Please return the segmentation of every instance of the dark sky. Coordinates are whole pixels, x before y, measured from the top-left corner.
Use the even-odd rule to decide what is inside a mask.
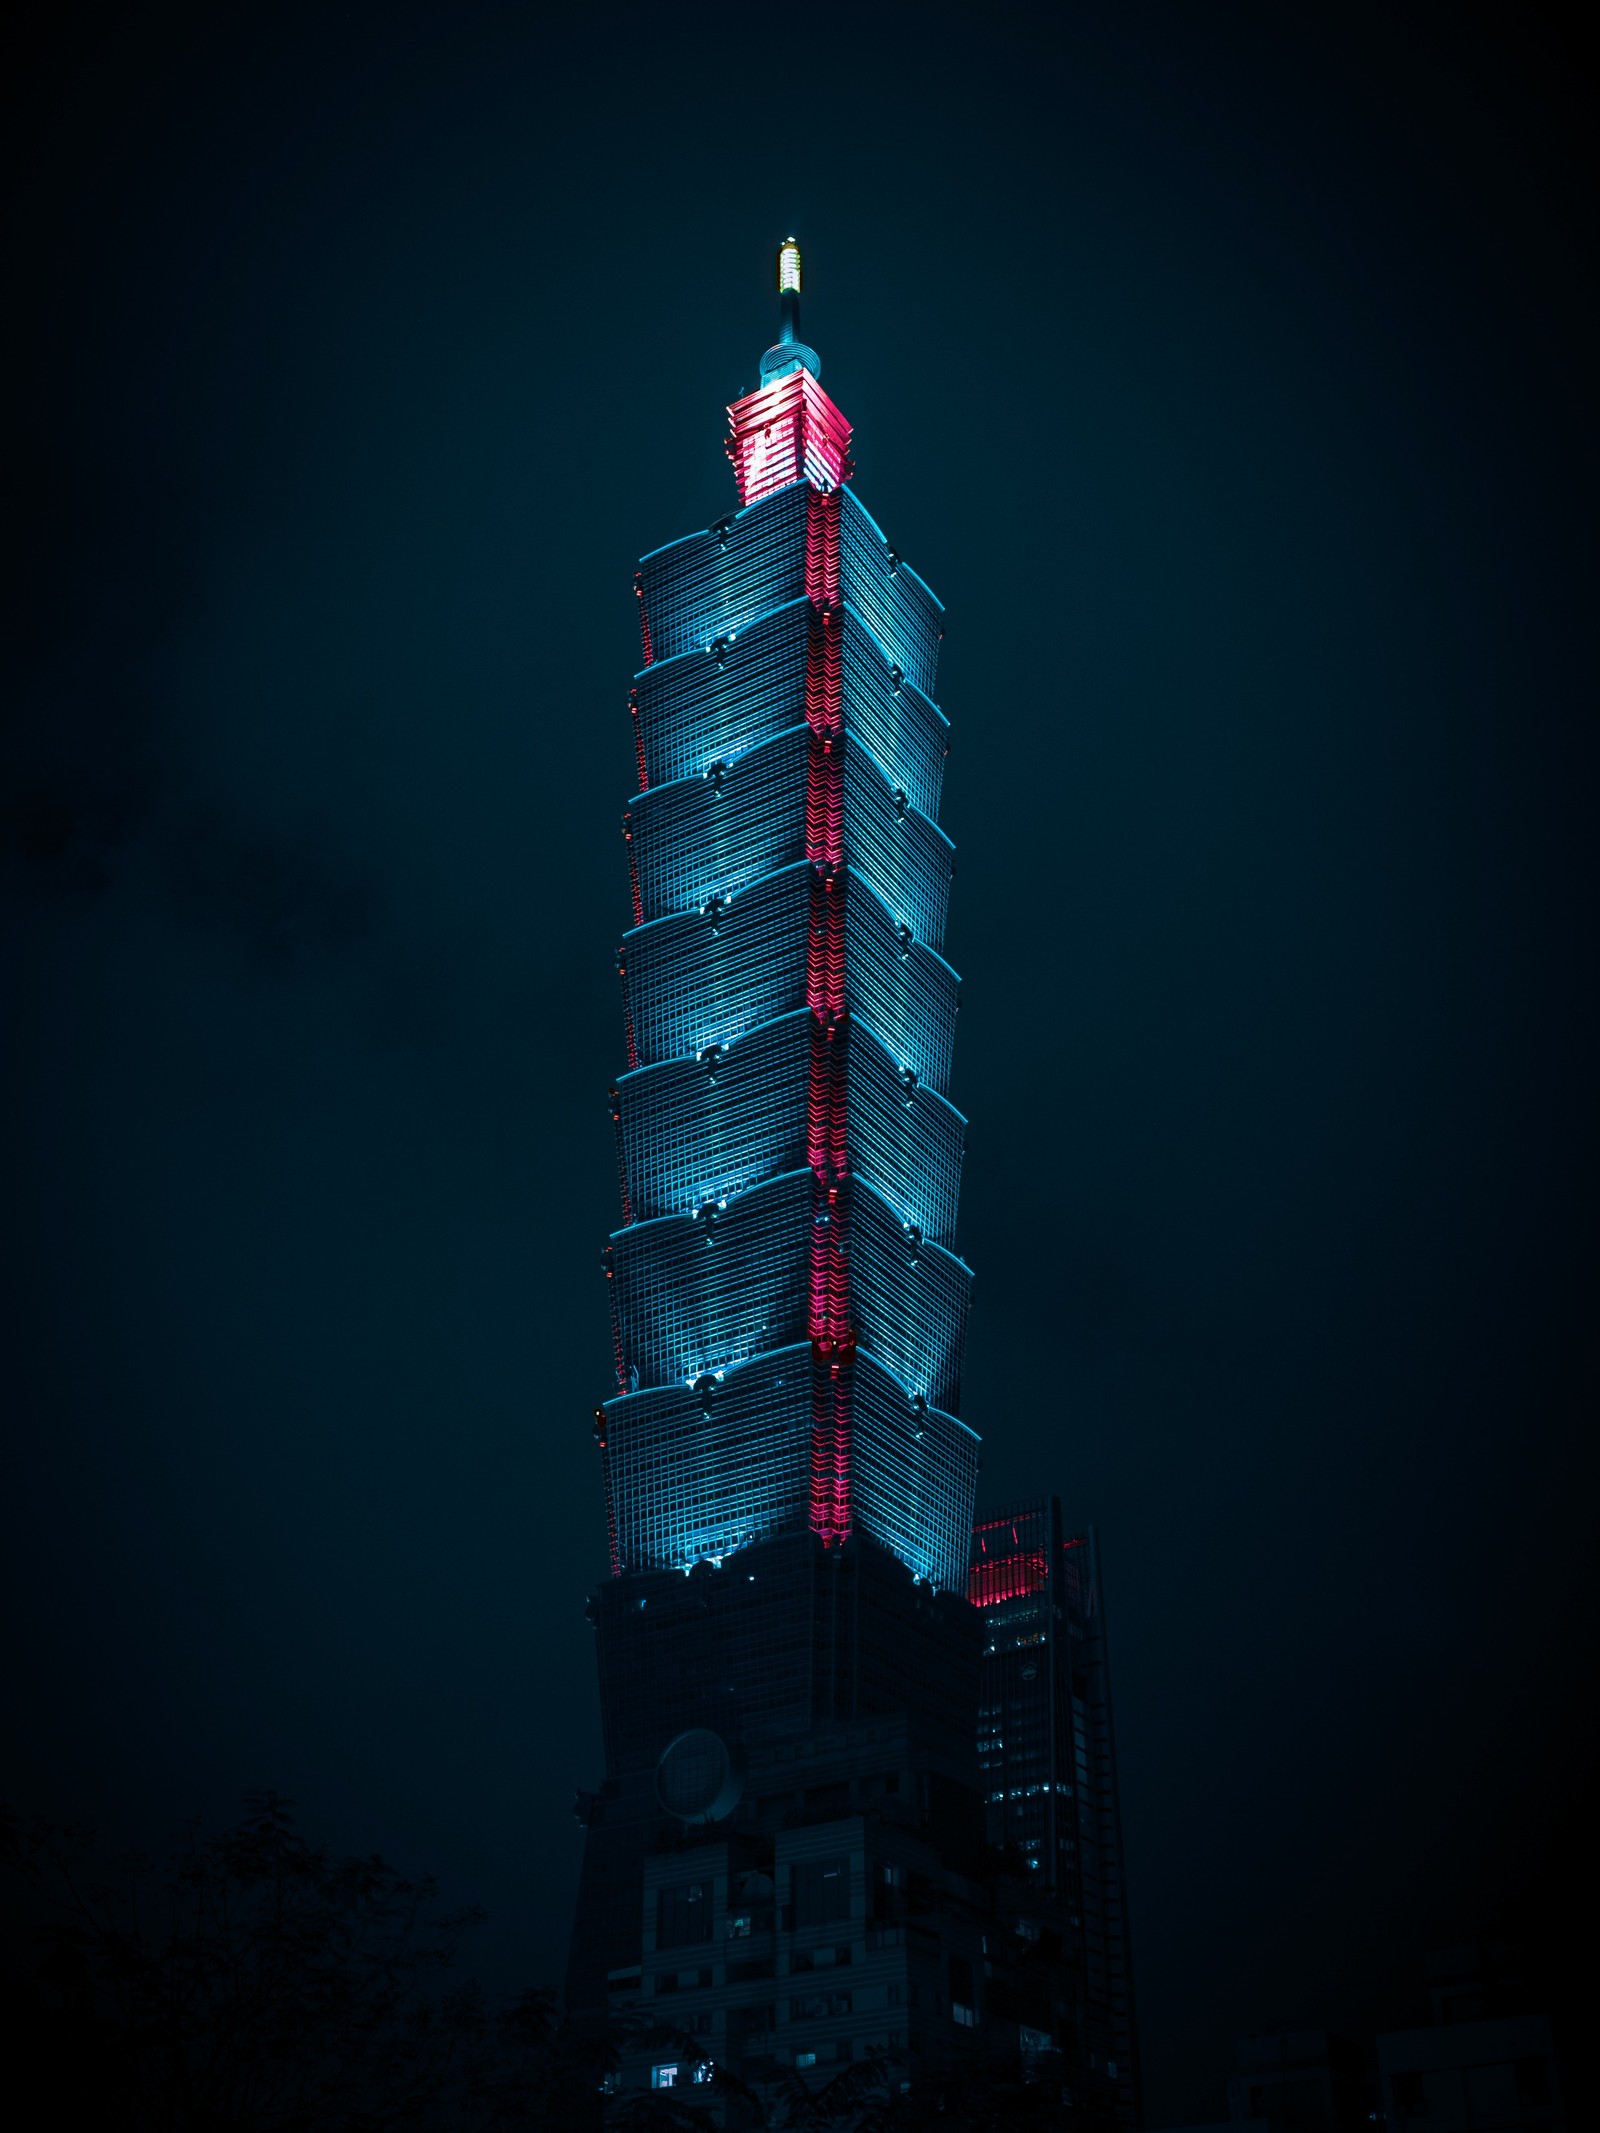
[[[721,414],[772,335],[771,246],[793,227],[808,254],[807,329],[855,433],[860,496],[949,607],[942,697],[955,726],[945,819],[961,850],[949,954],[965,978],[955,1097],[972,1119],[960,1242],[978,1273],[964,1412],[986,1438],[986,1495],[1051,1487],[1104,1541],[1151,2120],[1215,2114],[1237,2036],[1277,2022],[1366,2022],[1405,2012],[1423,1948],[1479,1924],[1548,1925],[1566,1898],[1593,1650],[1594,734],[1595,299],[1580,60],[1543,9],[1258,6],[486,8],[38,9],[7,69],[7,644],[0,836],[4,937],[7,1755],[0,1792],[138,1834],[278,1785],[317,1835],[439,1871],[494,1911],[484,1958],[503,1981],[557,1977],[579,1854],[570,1796],[601,1764],[585,1592],[605,1563],[591,1409],[609,1385],[600,1242],[617,1217],[606,1088],[623,1055],[616,981],[636,556],[731,507]]]

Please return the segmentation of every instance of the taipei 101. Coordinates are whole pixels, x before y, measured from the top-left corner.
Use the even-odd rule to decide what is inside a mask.
[[[634,921],[619,949],[628,1066],[611,1088],[623,1224],[605,1249],[617,1376],[595,1419],[612,1560],[592,1597],[606,1753],[603,1779],[578,1795],[585,1855],[565,1991],[569,2016],[615,2036],[604,2089],[614,2112],[671,2091],[737,2126],[801,2108],[840,2118],[981,2106],[1130,2129],[1138,2123],[1137,2056],[1103,1603],[1094,1530],[1071,1532],[1048,1488],[973,1517],[981,1440],[958,1415],[972,1272],[954,1248],[967,1122],[949,1099],[960,980],[942,954],[954,864],[940,817],[950,726],[937,700],[944,605],[876,523],[852,486],[852,431],[801,332],[803,253],[791,236],[776,251],[777,336],[727,417],[739,508],[643,557],[636,579],[643,663],[629,696],[639,786],[623,817]]]
[[[1595,1908],[1596,1376],[1595,628],[1600,426],[1593,66],[1578,14],[1416,0],[1188,4],[515,10],[474,0],[126,9],[24,8],[6,48],[6,628],[0,632],[0,1507],[0,2000],[18,2125],[204,2133],[1567,2133],[1600,2122],[1584,1922]]]

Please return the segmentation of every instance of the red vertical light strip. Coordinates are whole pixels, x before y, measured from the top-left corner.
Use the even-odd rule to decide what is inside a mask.
[[[834,1115],[837,1105],[835,1082],[835,1060],[836,1052],[834,1028],[813,1011],[811,1056],[808,1095],[808,1160],[819,1180],[825,1180],[832,1165],[836,1138]]]
[[[840,524],[842,505],[837,491],[815,491],[808,501],[806,548],[806,589],[808,597],[819,607],[835,607],[840,598]]]
[[[851,1529],[849,1454],[849,1392],[854,1343],[851,1321],[846,1203],[841,1189],[846,1170],[845,1061],[839,1035],[845,1013],[842,670],[839,598],[839,497],[816,488],[808,500],[805,571],[813,615],[808,638],[804,704],[811,733],[808,754],[806,804],[807,850],[813,867],[806,992],[812,1016],[812,1058],[809,1094],[808,1156],[816,1178],[808,1309],[813,1353],[813,1417],[811,1474],[811,1527],[830,1545],[844,1541]]]
[[[603,1266],[607,1282],[614,1350],[614,1362],[619,1392],[625,1392],[627,1388],[622,1326],[615,1282],[614,1252],[608,1244],[602,1255]]]
[[[616,965],[623,996],[626,1044],[628,1060],[630,1070],[637,1069],[640,1063],[635,1034],[635,1029],[627,980],[626,951],[619,947],[617,954]]]
[[[622,830],[627,849],[634,922],[636,926],[643,924],[643,907],[631,812],[624,812]]]
[[[634,590],[639,604],[639,617],[642,643],[643,665],[647,667],[653,663],[653,648],[645,604],[641,572],[635,574]]]
[[[627,1174],[625,1144],[622,1123],[620,1092],[614,1085],[610,1091],[611,1113],[613,1123],[619,1186],[624,1225],[631,1225],[634,1218],[631,1206],[631,1193]]]
[[[637,690],[631,690],[629,696],[629,708],[632,725],[640,792],[650,789],[642,726],[638,701]]]

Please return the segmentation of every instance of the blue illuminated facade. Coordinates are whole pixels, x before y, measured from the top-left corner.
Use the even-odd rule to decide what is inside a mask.
[[[1130,2097],[1112,2013],[1086,1982],[1085,1877],[1052,1820],[1051,1873],[984,1791],[1036,1803],[1034,1682],[1073,1565],[1052,1582],[1015,1531],[972,1527],[979,1441],[958,1416],[972,1274],[954,1247],[966,1123],[948,1094],[960,983],[943,955],[953,849],[939,822],[948,728],[935,696],[943,610],[848,489],[850,433],[798,336],[798,252],[780,253],[781,340],[761,359],[762,384],[728,410],[741,509],[643,558],[636,581],[644,661],[629,695],[639,786],[622,819],[635,920],[618,951],[628,1064],[610,1092],[623,1220],[605,1247],[617,1387],[597,1413],[613,1571],[592,1593],[606,1774],[576,1801],[585,1850],[565,1988],[568,2010],[611,2036],[616,2123],[667,2089],[727,2133],[797,2118],[848,2067],[860,2102],[922,2090],[936,2107],[977,2079],[991,2109],[1086,2133],[1128,2133]],[[1018,1650],[1015,1710],[992,1685],[1004,1638]]]
[[[938,824],[948,725],[935,697],[943,609],[847,488],[849,428],[819,387],[816,357],[796,342],[771,350],[759,389],[733,406],[729,444],[744,508],[643,558],[636,581],[645,661],[630,695],[640,787],[624,818],[635,922],[618,949],[629,1065],[611,1092],[624,1223],[607,1244],[617,1390],[597,1413],[615,1572],[690,1567],[807,1528],[831,1546],[862,1532],[940,1590],[964,1588],[979,1440],[957,1417],[971,1273],[953,1248],[965,1124],[948,1095],[960,982],[941,954],[954,848]]]

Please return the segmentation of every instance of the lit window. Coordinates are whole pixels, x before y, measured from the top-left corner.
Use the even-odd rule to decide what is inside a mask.
[[[817,2055],[815,2051],[796,2052],[794,2063],[797,2069],[802,2069],[812,2067],[817,2063]]]
[[[675,2063],[654,2065],[651,2070],[651,2089],[665,2089],[677,2087],[679,2080],[679,2065]]]

